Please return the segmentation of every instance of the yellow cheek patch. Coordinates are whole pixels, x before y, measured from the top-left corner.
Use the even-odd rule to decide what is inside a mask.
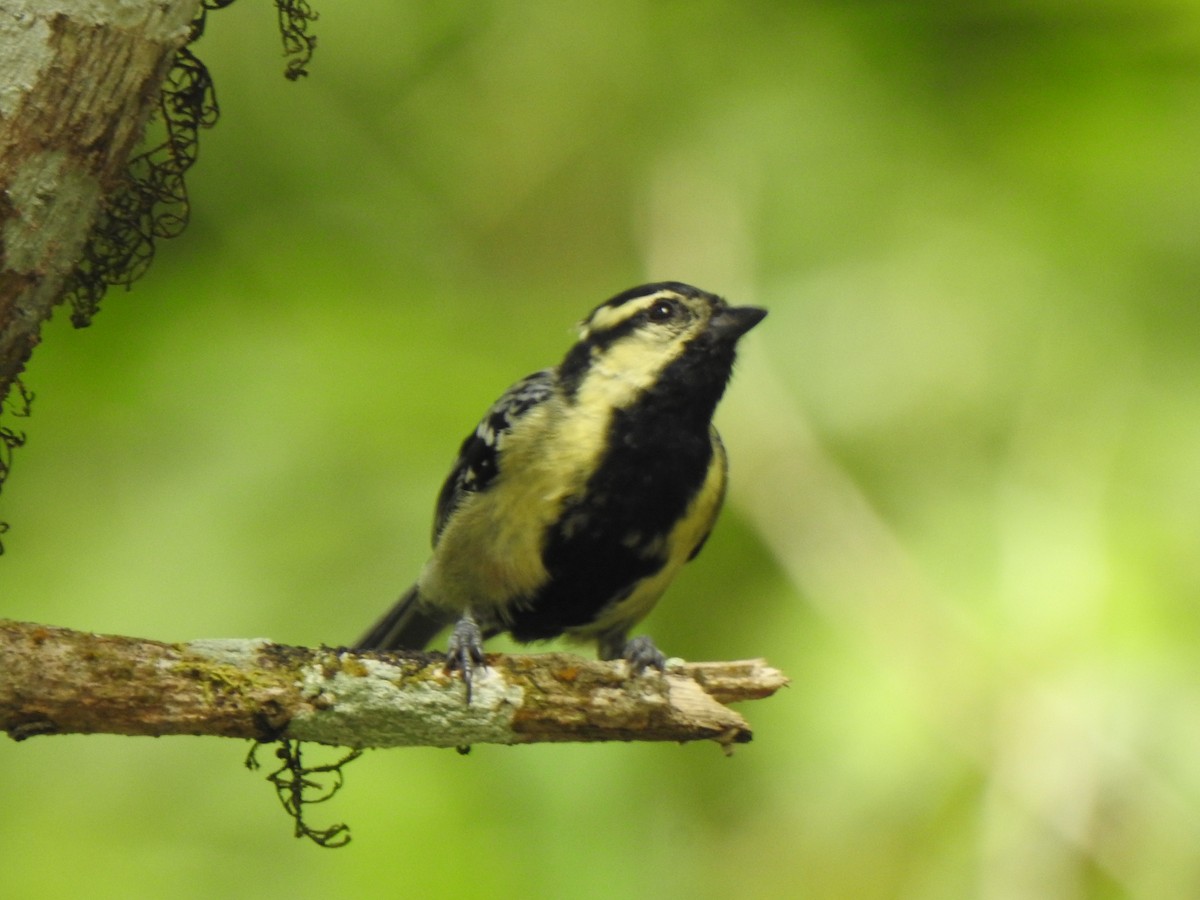
[[[677,357],[684,347],[680,344],[668,350],[659,343],[637,335],[631,335],[595,357],[577,395],[576,406],[583,411],[593,409],[606,413],[615,408],[624,408],[632,404],[642,393],[656,382],[663,368]]]

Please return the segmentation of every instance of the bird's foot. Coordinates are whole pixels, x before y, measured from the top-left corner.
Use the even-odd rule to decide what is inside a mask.
[[[486,662],[483,650],[483,633],[473,617],[468,613],[458,620],[451,633],[447,647],[446,672],[460,670],[466,689],[466,701],[469,706],[471,702],[473,679],[476,667],[486,670]]]
[[[622,650],[621,657],[628,661],[633,673],[638,674],[651,666],[661,672],[665,671],[666,665],[666,657],[657,647],[650,637],[643,635],[629,639]]]

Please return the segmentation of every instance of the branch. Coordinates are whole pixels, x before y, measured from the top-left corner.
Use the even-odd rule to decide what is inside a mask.
[[[716,741],[726,748],[752,739],[748,722],[722,704],[770,696],[788,681],[761,660],[671,664],[664,676],[656,672],[630,677],[626,663],[590,661],[571,654],[488,655],[488,670],[477,675],[469,707],[459,677],[445,672],[441,654],[356,652],[343,649],[290,647],[261,639],[202,640],[174,644],[127,637],[102,635],[0,619],[0,727],[16,740],[43,734],[92,733],[158,736],[172,734],[207,735],[269,741],[284,738],[353,747],[452,746],[567,741]]]

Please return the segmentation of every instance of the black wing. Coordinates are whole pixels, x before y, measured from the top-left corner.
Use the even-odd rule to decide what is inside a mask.
[[[499,455],[503,436],[509,432],[517,421],[532,408],[546,401],[553,393],[556,380],[555,370],[547,369],[535,373],[514,384],[494,403],[474,430],[462,443],[457,460],[442,487],[437,502],[433,534],[433,541],[435,545],[451,514],[468,494],[485,490],[499,472]]]

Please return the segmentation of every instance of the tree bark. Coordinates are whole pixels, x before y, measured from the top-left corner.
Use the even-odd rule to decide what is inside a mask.
[[[0,729],[19,740],[38,735],[72,733],[143,735],[194,734],[270,741],[285,738],[351,747],[450,746],[567,741],[716,741],[727,749],[752,739],[746,720],[723,703],[767,697],[787,683],[781,673],[759,661],[670,664],[666,673],[630,674],[626,663],[592,661],[571,654],[489,655],[486,672],[477,673],[469,706],[460,677],[446,671],[441,654],[354,652],[345,649],[288,647],[260,639],[195,641],[175,644],[0,620]]]
[[[39,341],[40,329],[62,297],[107,196],[120,181],[159,96],[160,88],[199,8],[200,0],[7,0],[0,9],[0,401],[6,396]]]

